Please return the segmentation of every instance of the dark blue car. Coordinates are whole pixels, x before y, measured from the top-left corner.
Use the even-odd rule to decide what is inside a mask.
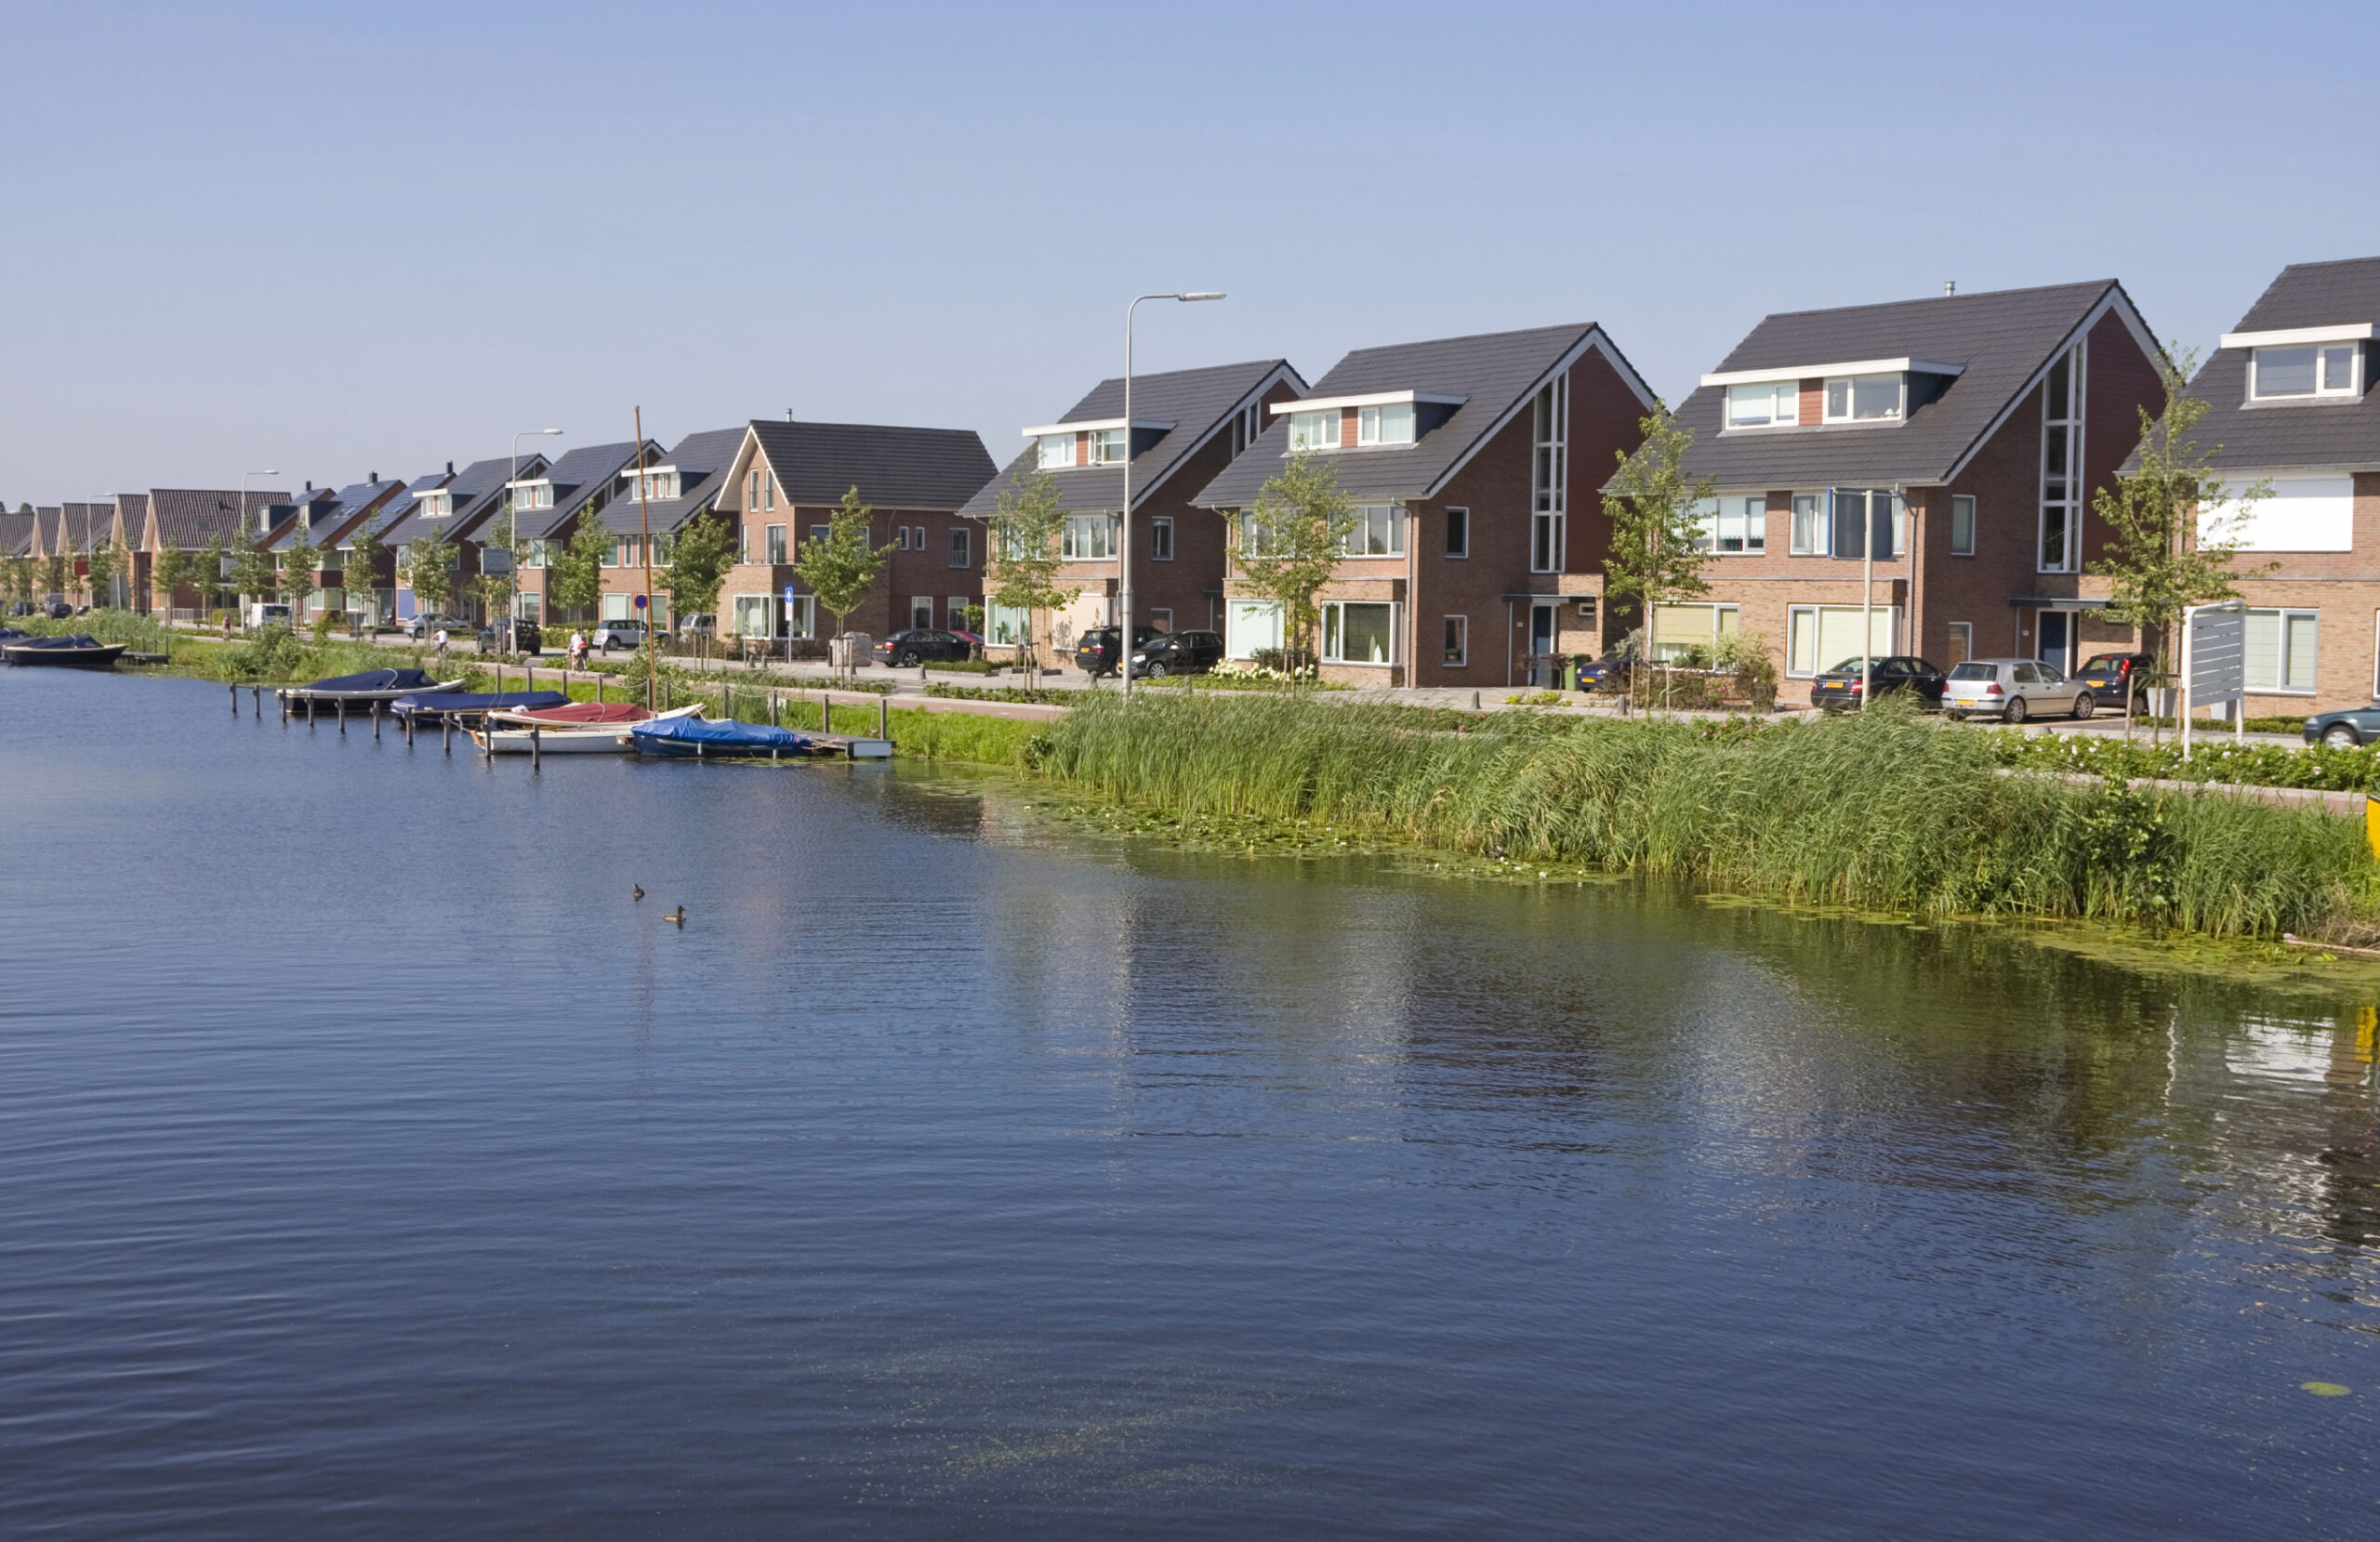
[[[2302,729],[2303,740],[2309,745],[2318,743],[2334,747],[2352,748],[2380,740],[2380,701],[2367,705],[2317,714],[2307,718]]]

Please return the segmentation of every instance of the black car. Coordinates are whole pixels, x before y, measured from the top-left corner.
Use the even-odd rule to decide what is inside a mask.
[[[1119,664],[1117,644],[1119,627],[1103,626],[1085,631],[1077,644],[1074,659],[1077,667],[1094,677],[1117,672]],[[1133,632],[1133,642],[1136,652],[1160,635],[1153,627],[1136,624]]]
[[[49,619],[56,620],[71,619],[76,613],[72,605],[61,600],[50,601],[46,608],[46,614]]]
[[[1946,686],[1946,675],[1927,661],[1911,656],[1878,657],[1868,662],[1868,679],[1877,698],[1900,691],[1915,693],[1923,709],[1939,709]],[[1828,710],[1840,710],[1858,705],[1862,699],[1862,659],[1856,657],[1844,661],[1812,680],[1811,705]]]
[[[2124,710],[2127,698],[2146,692],[2154,668],[2154,656],[2143,653],[2111,652],[2092,655],[2071,679],[2090,690],[2097,705],[2119,711]]]
[[[1210,631],[1183,631],[1157,636],[1134,652],[1132,662],[1135,678],[1207,672],[1224,656],[1224,641],[1219,634]]]
[[[28,617],[35,614],[35,608],[30,600],[19,600],[12,605],[8,613],[16,617]]]
[[[508,652],[535,656],[542,652],[542,630],[537,623],[521,619],[500,619],[479,631],[478,640],[481,652]]]
[[[2302,727],[2303,740],[2309,745],[2318,743],[2336,747],[2348,748],[2380,742],[2380,700],[2368,705],[2322,713],[2307,717]]]
[[[931,628],[909,628],[877,641],[873,651],[877,663],[894,667],[914,667],[924,662],[956,662],[967,660],[972,654],[971,645],[951,632]]]
[[[1634,648],[1622,643],[1607,651],[1599,658],[1580,663],[1578,673],[1579,689],[1587,692],[1602,691],[1619,692],[1627,690],[1632,682],[1633,670],[1638,661]]]

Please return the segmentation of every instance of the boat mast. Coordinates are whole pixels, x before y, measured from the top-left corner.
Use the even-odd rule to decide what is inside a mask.
[[[646,611],[648,681],[646,710],[650,713],[655,710],[655,655],[657,637],[654,626],[656,607],[653,604],[652,557],[649,521],[648,480],[645,475],[645,446],[641,432],[641,404],[635,410],[641,547],[643,564],[643,591]]]

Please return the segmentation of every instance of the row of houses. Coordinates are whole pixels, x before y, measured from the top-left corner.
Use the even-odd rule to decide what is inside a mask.
[[[613,537],[601,613],[626,617],[643,579],[642,532],[662,543],[706,510],[729,522],[739,554],[719,602],[721,628],[753,639],[815,638],[827,624],[792,566],[847,489],[858,488],[892,556],[877,596],[847,623],[865,631],[960,626],[984,600],[985,521],[1023,477],[1050,473],[1066,513],[1060,578],[1078,597],[1035,629],[1061,642],[1116,617],[1127,518],[1137,618],[1161,629],[1215,629],[1236,658],[1281,645],[1278,615],[1237,583],[1232,553],[1264,485],[1292,455],[1325,456],[1362,513],[1323,600],[1322,672],[1349,684],[1476,687],[1523,684],[1553,656],[1601,652],[1645,619],[1606,604],[1603,572],[1611,533],[1600,497],[1657,399],[1604,326],[1580,323],[1355,350],[1311,384],[1284,358],[1135,377],[1129,422],[1121,379],[1104,380],[1051,421],[1023,427],[1024,450],[1002,469],[970,430],[758,420],[664,443],[614,443],[304,493],[158,490],[0,518],[0,553],[86,555],[104,539],[135,554],[115,600],[145,608],[196,606],[198,594],[155,595],[147,575],[167,547],[194,551],[239,520],[274,548],[303,535],[326,554],[311,607],[412,614],[393,565],[354,597],[339,551],[368,519],[398,550],[433,530],[456,544],[468,577],[501,513],[518,519],[522,614],[550,620],[545,554],[591,515]],[[1864,617],[1872,652],[1957,660],[2016,654],[2072,667],[2087,653],[2136,641],[2107,615],[2106,531],[2092,511],[2162,403],[2159,344],[2120,282],[2104,281],[1771,315],[1752,329],[1677,408],[1695,438],[1687,469],[1716,483],[1704,521],[1709,594],[1655,617],[1659,651],[1677,657],[1737,633],[1764,639],[1784,678],[1806,678],[1860,651]],[[2380,399],[2370,391],[2380,316],[2380,257],[2286,268],[2213,351],[2188,389],[2211,406],[2198,435],[2234,485],[2272,484],[2244,517],[2252,712],[2281,714],[2363,702],[2380,693]],[[1014,645],[1027,618],[990,606],[984,630],[995,650]]]

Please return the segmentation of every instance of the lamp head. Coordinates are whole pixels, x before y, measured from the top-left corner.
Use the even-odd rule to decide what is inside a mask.
[[[1221,300],[1227,297],[1222,292],[1202,291],[1183,293],[1174,297],[1178,301],[1188,302]]]

